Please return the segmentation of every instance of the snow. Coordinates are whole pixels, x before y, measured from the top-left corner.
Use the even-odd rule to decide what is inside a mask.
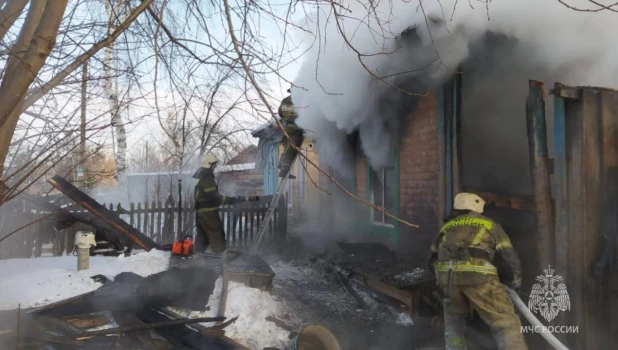
[[[225,328],[225,335],[253,349],[262,349],[266,347],[285,348],[290,342],[289,333],[266,319],[269,315],[279,319],[286,318],[287,310],[286,306],[274,296],[269,293],[234,282],[229,282],[228,289],[228,295],[225,314],[228,320],[237,316],[240,316],[234,323]],[[174,310],[187,317],[217,317],[221,289],[222,279],[216,280],[215,289],[208,302],[210,309],[203,312],[180,310]],[[213,326],[215,323],[202,323],[206,326]]]
[[[132,272],[144,277],[167,269],[170,253],[156,250],[148,252],[141,252],[128,257],[104,257],[98,256],[90,257],[90,266],[88,270],[77,271],[77,256],[71,256],[0,260],[0,278],[3,282],[0,288],[0,310],[16,309],[20,303],[22,308],[40,306],[92,291],[102,285],[89,278],[100,273],[110,279],[122,272]]]

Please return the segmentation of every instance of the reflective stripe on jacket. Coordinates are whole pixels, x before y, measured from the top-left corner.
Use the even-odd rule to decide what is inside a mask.
[[[509,238],[500,225],[492,220],[480,214],[472,212],[463,215],[459,215],[445,223],[431,246],[431,262],[439,282],[445,280],[449,270],[452,269],[454,278],[453,284],[481,283],[484,276],[501,274],[508,281],[521,280],[521,264]],[[500,269],[497,269],[492,262],[497,262]]]
[[[202,172],[198,182],[194,190],[194,197],[196,209],[198,213],[203,212],[209,212],[218,210],[219,206],[226,204],[236,204],[236,198],[221,195],[218,190],[218,186],[215,181],[214,172],[207,170]]]
[[[289,97],[284,98],[281,103],[278,110],[279,117],[281,118],[284,126],[286,130],[292,130],[299,129],[298,125],[295,122],[298,117],[291,99],[291,96],[287,96]]]

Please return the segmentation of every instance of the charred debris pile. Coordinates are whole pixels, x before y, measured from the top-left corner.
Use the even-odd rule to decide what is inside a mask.
[[[226,287],[228,279],[254,288],[269,289],[275,274],[261,258],[231,251],[223,263],[221,255],[207,254],[197,254],[188,259],[171,257],[168,270],[146,277],[129,272],[119,273],[112,281],[101,275],[92,276],[93,281],[103,283],[97,290],[50,304],[39,308],[4,311],[0,312],[0,348],[43,349],[250,349],[225,335],[225,328],[236,321],[238,314],[235,318],[224,317],[225,304],[207,305],[215,287],[215,283],[221,276]],[[101,239],[129,252],[131,247],[138,247],[147,251],[164,248],[63,179],[57,176],[48,181],[85,210],[80,212],[70,211],[36,199],[29,198],[45,210],[56,214],[55,228],[60,229],[82,222],[95,228]],[[173,308],[197,311],[206,311],[213,307],[218,308],[218,317],[185,318],[175,312]],[[227,299],[226,290],[222,290],[222,301]],[[202,323],[216,324],[206,328]]]

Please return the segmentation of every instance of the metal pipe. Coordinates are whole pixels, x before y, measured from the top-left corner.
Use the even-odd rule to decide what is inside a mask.
[[[531,324],[532,326],[537,327],[545,327],[532,313],[514,290],[506,286],[505,287],[514,303],[517,308]],[[548,331],[538,333],[555,349],[560,350],[568,350],[568,348],[561,343],[552,333]]]

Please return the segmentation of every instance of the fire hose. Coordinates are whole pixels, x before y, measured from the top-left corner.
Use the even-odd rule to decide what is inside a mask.
[[[510,288],[505,286],[514,304],[535,329],[539,326],[542,330],[545,326],[536,318],[519,296],[514,290]],[[547,331],[539,332],[539,333],[554,349],[561,350],[568,350],[568,348],[561,343],[551,332]]]

